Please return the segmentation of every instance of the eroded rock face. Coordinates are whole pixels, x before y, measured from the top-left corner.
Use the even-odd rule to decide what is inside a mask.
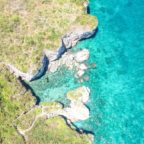
[[[58,59],[69,49],[76,45],[77,42],[83,39],[86,39],[94,35],[96,31],[96,29],[95,29],[92,31],[91,32],[88,28],[78,27],[80,28],[75,28],[73,31],[66,34],[62,37],[60,49],[59,47],[56,52],[51,51],[46,49],[44,49],[44,53],[48,58],[50,62]]]
[[[31,79],[30,81],[32,81],[38,79],[45,74],[48,67],[49,61],[46,55],[44,55],[42,61],[42,66],[41,67],[37,72]]]
[[[75,53],[72,53],[68,52],[64,54],[63,55],[61,58],[55,61],[50,62],[48,70],[51,72],[55,72],[60,66],[65,65],[69,70],[70,68],[70,70],[75,68],[77,71],[83,71],[87,69],[87,66],[83,63],[80,64],[80,63],[75,60],[79,59],[78,60],[79,61],[80,59],[81,63],[83,60],[87,60],[89,58],[89,54],[88,50],[84,49],[85,50],[81,50]],[[81,56],[81,58],[77,58],[79,56]]]
[[[74,46],[79,40],[88,38],[92,36],[95,32],[95,30],[91,31],[89,29],[85,29],[79,28],[73,31],[68,33],[64,36],[62,38],[62,42],[61,46],[56,52],[45,49],[43,50],[44,57],[43,59],[41,68],[39,69],[38,70],[35,75],[33,75],[29,73],[24,73],[17,69],[13,66],[11,65],[7,65],[10,69],[17,77],[21,77],[23,80],[32,81],[30,80],[35,80],[39,78],[43,75],[44,75],[47,69],[49,62],[49,66],[48,70],[52,72],[58,71],[57,70],[60,65],[61,65],[65,64],[69,69],[73,69],[74,65],[77,69],[79,66],[79,64],[78,63],[86,61],[89,57],[89,51],[86,49],[84,49],[78,52],[74,55],[65,54],[66,51]],[[84,73],[84,69],[86,69],[87,68],[83,65],[81,65],[80,68],[79,73],[78,71],[77,77],[81,77]],[[61,59],[63,60],[60,60]]]
[[[96,30],[90,31],[90,29],[81,27],[80,27],[76,29],[71,32],[70,32],[63,36],[63,39],[62,37],[65,46],[67,50],[68,49],[69,49],[75,45],[76,45],[76,43],[80,40],[88,38],[92,36],[92,34],[93,36]]]
[[[11,73],[13,73],[18,79],[20,77],[24,80],[30,81],[32,79],[32,75],[31,74],[22,72],[12,65],[10,64],[4,64],[7,66]]]
[[[44,53],[48,58],[50,62],[58,59],[69,49],[76,45],[77,42],[83,39],[86,39],[94,35],[96,31],[96,29],[95,29],[92,31],[91,32],[89,28],[78,27],[80,28],[78,28],[72,29],[74,30],[66,34],[62,37],[60,49],[59,47],[58,50],[55,52],[45,49],[44,52]]]
[[[80,29],[76,29],[72,32],[68,33],[64,36],[62,38],[62,43],[60,48],[55,52],[46,49],[45,48],[43,52],[45,56],[48,60],[50,62],[48,70],[51,72],[56,72],[60,65],[61,65],[65,64],[69,69],[73,69],[73,66],[78,64],[75,63],[77,62],[82,62],[86,61],[89,57],[89,51],[85,49],[84,49],[81,51],[77,52],[75,56],[74,55],[70,55],[67,57],[66,57],[67,55],[64,55],[66,51],[75,45],[79,40],[91,37],[95,32],[95,30],[94,30],[91,32],[89,32],[89,29],[85,29],[79,28]],[[47,66],[44,65],[46,65],[44,61],[43,64],[43,65],[37,72],[33,77],[32,75],[30,80],[34,80],[39,78],[44,72],[45,74],[45,70]],[[77,76],[78,78],[82,76],[83,76],[85,67],[81,65],[81,67],[79,71],[77,72]],[[62,60],[59,60],[59,58],[62,58]],[[76,62],[74,60],[75,58]]]
[[[89,51],[86,49],[84,49],[76,53],[75,57],[73,58],[78,62],[83,62],[89,59]]]

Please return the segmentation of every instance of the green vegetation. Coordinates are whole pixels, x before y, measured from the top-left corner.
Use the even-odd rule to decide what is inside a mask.
[[[25,90],[17,79],[11,74],[10,73],[8,69],[7,71],[7,68],[3,66],[1,66],[0,69],[1,74],[0,77],[0,124],[0,143],[5,144],[10,144],[15,143],[13,144],[18,144],[22,141],[23,141],[22,137],[18,135],[18,134],[15,127],[15,119],[22,113],[29,110],[35,103],[35,99],[31,94],[31,92]]]
[[[60,46],[61,42],[61,38],[66,32],[70,30],[72,26],[80,26],[78,25],[88,26],[93,28],[96,24],[95,18],[84,13],[83,4],[86,0],[12,0],[14,1],[8,0],[0,0],[0,46],[1,51],[0,60],[1,61],[13,64],[15,66],[19,69],[26,72],[30,69],[34,71],[38,68],[42,54],[43,49],[51,49],[55,50]]]
[[[67,126],[63,118],[59,117],[53,117],[55,118],[45,119],[39,119],[36,123],[32,130],[31,131],[27,133],[28,139],[29,139],[28,144],[41,144],[39,143],[46,144],[90,144],[90,137],[88,135],[82,134],[77,133],[75,130],[73,130]]]
[[[0,63],[3,62],[9,63],[13,65],[24,72],[26,72],[30,70],[34,71],[38,68],[42,54],[43,49],[49,49],[53,50],[57,49],[60,45],[60,38],[74,26],[89,26],[91,30],[96,24],[97,22],[95,18],[86,14],[82,5],[86,0],[0,0],[0,51],[1,49],[0,58]],[[30,111],[31,108],[35,106],[35,99],[32,95],[30,91],[26,91],[26,90],[21,84],[18,79],[14,77],[14,75],[10,73],[6,66],[0,64],[0,132],[0,144],[25,144],[23,137],[18,133],[16,128],[17,126],[22,129],[26,129],[31,126],[32,123],[36,116],[41,112],[40,108],[36,107]],[[88,144],[90,143],[86,135],[83,134],[81,135],[67,126],[62,118],[58,117],[45,120],[47,119],[42,119],[38,120],[34,126],[31,131],[27,132],[28,140],[28,144],[44,144],[49,142],[49,144]],[[41,106],[45,106],[44,111],[49,112],[62,108],[61,104],[55,103],[49,103],[51,104],[42,103]]]
[[[59,103],[53,102],[49,103],[43,102],[40,104],[40,106],[34,108],[25,114],[23,115],[16,121],[17,125],[19,128],[25,130],[23,129],[28,129],[32,124],[36,117],[37,116],[40,114],[41,114],[42,110],[41,111],[41,106],[43,106],[43,111],[46,113],[48,113],[56,111],[60,109],[62,109],[62,107]]]
[[[79,23],[80,26],[83,25],[86,27],[86,26],[90,28],[90,30],[92,30],[97,27],[98,23],[98,21],[96,17],[87,15],[88,14],[84,14],[82,15],[78,17],[77,16],[76,22],[77,26]]]
[[[52,112],[57,110],[62,109],[62,108],[61,104],[55,102],[49,103],[43,103],[42,102],[40,106],[35,106],[35,99],[31,94],[31,92],[25,90],[20,83],[9,71],[4,65],[1,65],[0,68],[1,75],[0,76],[0,124],[1,122],[0,129],[0,143],[5,144],[24,144],[25,142],[23,138],[20,134],[18,134],[16,127],[20,128],[20,129],[24,130],[30,127],[35,119],[42,111],[41,112],[41,107],[43,107],[44,112]],[[28,137],[27,143],[30,144],[84,144],[88,144],[92,143],[90,141],[91,137],[87,135],[78,133],[74,130],[67,126],[64,119],[60,117],[56,117],[48,119],[47,120],[44,115],[44,117],[39,118],[34,125],[34,126],[30,131],[26,132],[26,136]]]
[[[50,113],[51,112],[62,109],[62,105],[56,102],[52,102],[46,103],[47,102],[43,102],[39,104],[42,106],[44,106],[44,112]]]
[[[67,95],[68,99],[73,101],[74,100],[79,100],[79,97],[80,99],[83,94],[83,90],[80,86],[80,88],[75,89],[68,92]]]
[[[36,116],[41,113],[41,109],[37,107],[37,108],[32,109],[31,111],[27,113],[22,116],[16,121],[17,125],[20,129],[25,129],[29,128],[32,124]]]

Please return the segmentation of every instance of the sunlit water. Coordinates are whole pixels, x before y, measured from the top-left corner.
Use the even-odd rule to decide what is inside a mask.
[[[76,125],[81,128],[94,132],[95,135],[94,144],[144,144],[144,0],[96,0],[90,0],[90,14],[98,16],[99,22],[99,27],[96,36],[90,39],[81,42],[73,49],[86,48],[90,50],[90,56],[89,63],[96,62],[98,68],[87,71],[87,73],[90,77],[89,81],[82,84],[81,85],[87,85],[91,91],[90,99],[88,103],[90,110],[90,118],[85,121],[77,122]],[[35,92],[41,99],[43,101],[66,101],[65,93],[69,90],[79,86],[79,84],[75,81],[73,73],[67,70],[62,69],[54,74],[49,74],[49,81],[48,83],[45,76],[39,80],[33,82],[31,85]]]
[[[54,73],[48,73],[40,79],[37,80],[30,83],[29,83],[32,88],[37,96],[39,97],[41,102],[51,102],[55,101],[65,103],[63,104],[67,104],[70,102],[67,99],[66,94],[69,90],[74,89],[80,85],[76,80],[74,77],[74,72],[67,69],[63,66],[62,66]]]

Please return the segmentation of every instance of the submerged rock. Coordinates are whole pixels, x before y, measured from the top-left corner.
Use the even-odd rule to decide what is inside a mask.
[[[83,77],[83,80],[88,81],[89,80],[89,76],[87,75]]]
[[[96,68],[96,63],[93,63],[89,65],[89,68]]]
[[[88,69],[87,68],[86,64],[83,64],[83,63],[79,65],[79,69],[84,70]]]

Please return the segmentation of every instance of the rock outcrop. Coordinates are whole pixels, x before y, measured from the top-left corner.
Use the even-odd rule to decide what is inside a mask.
[[[48,67],[49,61],[46,55],[44,55],[42,61],[42,66],[41,67],[37,72],[30,80],[31,81],[35,80],[39,78],[45,74]]]
[[[77,128],[71,123],[81,120],[87,120],[85,119],[89,118],[89,110],[85,105],[89,98],[89,95],[90,91],[88,87],[83,86],[69,92],[68,91],[67,96],[70,101],[70,105],[67,107],[62,107],[62,105],[58,103],[54,102],[50,103],[43,103],[40,105],[33,107],[28,111],[26,113],[22,113],[18,118],[17,116],[16,122],[18,119],[18,124],[16,127],[17,130],[19,134],[23,137],[25,141],[28,141],[27,133],[32,130],[32,129],[37,121],[41,118],[45,118],[48,119],[56,117],[61,116],[66,119],[68,126],[69,126],[73,129]],[[92,141],[93,136],[94,135],[90,135]],[[24,122],[23,120],[24,118]]]
[[[71,102],[69,107],[64,109],[63,112],[63,116],[67,117],[66,118],[71,120],[72,122],[82,120],[87,120],[85,119],[89,118],[89,110],[85,105],[89,98],[90,89],[87,87],[83,86],[81,87],[76,89],[68,92],[67,95],[68,98]]]
[[[86,49],[82,49],[84,50],[80,50],[74,53],[68,52],[67,52],[64,54],[63,54],[61,58],[55,61],[53,61],[49,64],[48,71],[52,72],[56,72],[60,66],[64,65],[65,66],[69,69],[72,70],[72,68],[75,72],[75,76],[76,78],[80,78],[85,74],[85,70],[89,69],[88,68],[88,66],[84,63],[87,59],[88,61],[89,55],[89,51]]]
[[[78,62],[83,62],[89,59],[89,51],[86,49],[84,49],[76,53],[75,57],[73,58]]]
[[[30,81],[32,79],[32,75],[30,73],[26,73],[22,72],[12,65],[10,64],[6,64],[5,62],[6,67],[7,66],[11,73],[13,73],[17,78],[20,77],[24,80]]]
[[[97,29],[95,29],[91,31],[90,30],[89,28],[83,27],[77,27],[79,28],[74,28],[74,30],[73,31],[68,33],[62,37],[62,39],[66,49],[70,49],[71,47],[75,46],[77,42],[83,39],[85,39],[89,38],[95,34],[96,30]]]
[[[62,37],[60,49],[59,47],[58,50],[55,52],[45,49],[44,52],[45,54],[48,58],[50,62],[53,61],[57,60],[69,49],[76,45],[77,42],[83,39],[85,39],[89,38],[95,34],[96,30],[97,29],[95,29],[91,31],[87,28],[80,27],[78,28],[73,29],[73,31],[68,33]]]
[[[35,80],[39,78],[45,74],[47,70],[49,62],[47,57],[45,54],[42,59],[42,65],[36,73],[37,74],[32,75],[31,73],[25,73],[17,69],[17,68],[10,64],[4,63],[3,64],[7,66],[11,73],[13,73],[17,78],[20,77],[24,80],[31,81]]]
[[[89,27],[77,27],[79,28],[74,28],[68,33],[63,36],[61,41],[61,45],[56,52],[48,50],[49,49],[44,49],[43,54],[44,52],[44,56],[42,61],[42,65],[34,75],[29,73],[26,73],[22,72],[13,66],[9,64],[6,65],[9,67],[10,71],[14,73],[17,77],[21,77],[23,80],[32,81],[37,79],[44,75],[46,72],[49,64],[49,70],[54,73],[61,64],[61,63],[62,62],[58,61],[65,53],[66,52],[75,45],[76,45],[77,42],[83,39],[85,39],[89,38],[95,34],[96,30],[96,27],[95,29],[91,31]],[[61,61],[65,60],[69,60],[68,61],[66,65],[69,65],[70,63],[70,66],[67,66],[72,69],[72,67],[71,62],[72,64],[74,59],[78,62],[82,62],[88,59],[89,55],[89,54],[88,50],[84,49],[86,50],[81,51],[74,56],[76,57],[71,56],[69,59],[65,58]],[[76,76],[81,77],[83,72],[81,71],[78,72],[82,74],[79,74]],[[72,59],[72,62],[71,61]]]

